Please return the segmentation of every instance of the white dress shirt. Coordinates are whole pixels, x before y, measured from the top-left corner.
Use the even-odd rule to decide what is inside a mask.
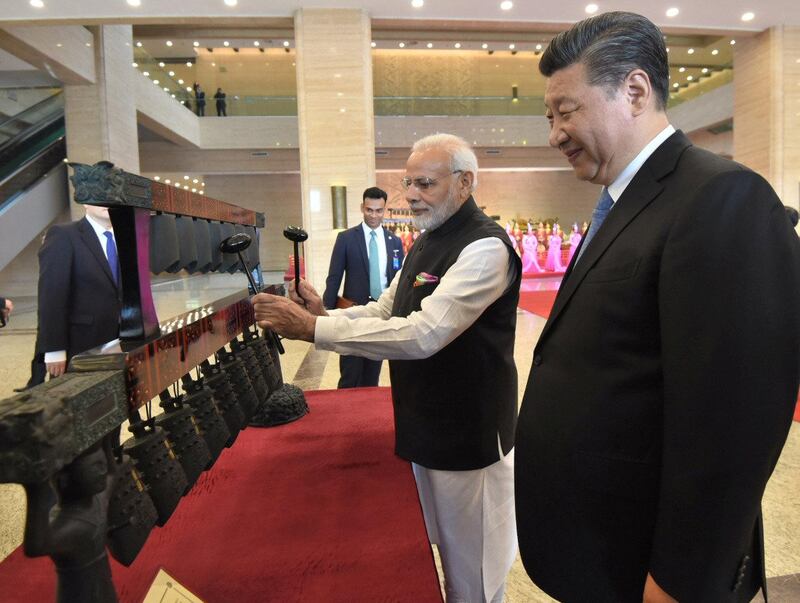
[[[628,165],[623,170],[614,181],[607,187],[610,197],[614,203],[618,200],[624,191],[646,161],[660,145],[676,131],[674,127],[670,124],[652,139]]]
[[[388,285],[387,278],[387,253],[385,237],[383,228],[379,226],[377,229],[371,229],[366,223],[362,222],[362,229],[364,233],[367,251],[369,256],[371,233],[375,232],[379,258],[379,265],[382,291],[386,290]]]
[[[108,256],[106,248],[107,242],[107,237],[103,234],[107,231],[110,231],[115,244],[116,245],[113,228],[107,228],[100,224],[89,215],[86,214],[85,218],[92,227],[97,237],[107,261],[108,260]],[[44,362],[49,363],[64,362],[67,358],[66,350],[46,352],[44,356]]]
[[[407,317],[390,317],[397,286],[406,265],[395,276],[390,286],[377,301],[366,305],[328,311],[329,316],[316,318],[315,345],[317,349],[333,351],[345,355],[356,355],[375,360],[390,359],[406,360],[427,358],[442,349],[462,333],[495,301],[511,286],[516,276],[516,264],[510,261],[505,244],[495,237],[488,237],[467,245],[445,275],[440,275],[440,283],[432,294],[423,299],[420,310],[413,312]]]

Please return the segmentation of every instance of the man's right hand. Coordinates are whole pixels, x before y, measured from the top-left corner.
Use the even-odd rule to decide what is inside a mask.
[[[66,361],[61,361],[59,362],[52,362],[46,363],[46,367],[49,374],[53,377],[57,377],[63,375],[66,369],[67,363]]]
[[[289,283],[289,298],[296,303],[304,307],[312,314],[316,316],[328,316],[327,312],[324,307],[322,299],[313,287],[306,280],[301,279],[299,285],[300,296],[296,293],[294,280]]]

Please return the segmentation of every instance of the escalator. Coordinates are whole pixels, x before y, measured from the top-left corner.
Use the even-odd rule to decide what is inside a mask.
[[[54,94],[14,115],[0,119],[0,210],[32,187],[44,176],[63,161],[66,155],[64,108],[63,91],[57,89]]]

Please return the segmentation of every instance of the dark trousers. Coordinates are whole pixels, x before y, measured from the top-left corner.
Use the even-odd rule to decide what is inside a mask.
[[[216,107],[217,115],[220,116],[227,116],[226,110],[226,106],[223,104],[217,103]]]
[[[203,105],[198,104],[197,107],[197,115],[200,116],[204,116],[205,114],[205,104],[201,104]]]
[[[340,358],[340,379],[338,383],[338,389],[358,387],[364,387],[377,386],[381,369],[382,361],[377,361],[355,356],[348,356],[342,355]]]

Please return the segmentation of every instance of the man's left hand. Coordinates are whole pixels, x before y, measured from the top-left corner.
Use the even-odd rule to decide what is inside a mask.
[[[257,324],[263,328],[270,328],[282,336],[291,339],[299,339],[313,343],[316,318],[297,304],[284,297],[261,293],[252,298]]]
[[[643,603],[678,603],[678,601],[672,597],[657,584],[651,574],[648,573],[643,595]]]

